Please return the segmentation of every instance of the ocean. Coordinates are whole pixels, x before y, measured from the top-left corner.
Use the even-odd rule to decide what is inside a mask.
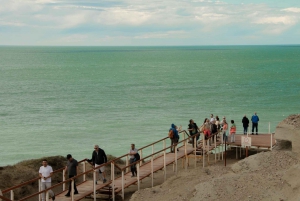
[[[291,114],[299,113],[300,85],[300,46],[213,46],[147,47],[28,47],[0,46],[0,166],[15,164],[19,161],[47,156],[72,154],[78,160],[91,157],[94,144],[98,144],[108,154],[119,156],[129,151],[131,142],[138,148],[165,137],[171,124],[181,125],[186,130],[190,118],[194,120],[200,126],[204,119],[212,114],[235,120],[238,132],[242,130],[241,119],[246,114],[250,119],[255,111],[259,117],[259,132],[268,132],[270,123],[272,133],[278,123]]]

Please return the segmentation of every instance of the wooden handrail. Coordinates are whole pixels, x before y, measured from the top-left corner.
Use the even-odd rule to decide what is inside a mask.
[[[0,195],[0,199],[4,200],[5,201],[13,201],[5,197]]]
[[[20,184],[4,190],[3,189],[2,193],[8,193],[10,191],[23,186],[26,185],[30,184],[39,180],[40,178],[41,177],[36,177],[38,178],[35,178],[26,182]],[[57,170],[53,171],[53,175],[54,174],[63,170],[65,167],[61,168]],[[86,161],[86,159],[84,159],[78,162],[79,163],[80,163],[84,161]]]
[[[141,161],[146,159],[159,153],[171,148],[171,147],[176,146],[181,143],[185,141],[189,140],[189,138],[194,138],[200,135],[200,133],[197,133],[197,134],[190,136],[187,138],[175,144],[165,148],[161,150],[149,155],[145,157],[140,159],[141,160],[135,161],[135,162],[128,165],[122,168],[121,171],[122,171],[127,168],[131,166],[140,162]]]

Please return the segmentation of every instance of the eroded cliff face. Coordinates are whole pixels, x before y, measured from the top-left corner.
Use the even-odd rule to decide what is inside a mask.
[[[291,115],[278,124],[275,131],[275,137],[277,144],[274,149],[280,150],[284,150],[289,149],[296,153],[300,154],[300,115],[298,114],[296,115]]]

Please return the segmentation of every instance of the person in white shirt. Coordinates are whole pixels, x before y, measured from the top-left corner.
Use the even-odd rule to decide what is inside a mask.
[[[42,165],[39,170],[39,176],[41,179],[41,189],[42,191],[46,189],[51,187],[51,177],[53,173],[53,170],[51,166],[49,166],[47,161],[46,159],[42,161]],[[51,190],[49,190],[49,194],[51,197],[53,201],[55,200],[55,195],[53,191]],[[42,193],[42,201],[45,201],[45,193],[46,192]]]
[[[213,114],[211,114],[210,122],[212,125],[214,121],[215,123],[215,117],[214,119]]]

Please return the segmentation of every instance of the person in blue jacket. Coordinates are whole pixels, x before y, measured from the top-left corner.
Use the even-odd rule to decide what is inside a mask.
[[[258,117],[256,112],[255,112],[251,119],[252,123],[252,135],[254,135],[254,128],[256,128],[256,135],[258,135],[258,125],[259,117]]]
[[[169,131],[172,130],[173,130],[173,135],[174,135],[172,139],[171,140],[171,147],[172,145],[171,149],[171,152],[174,153],[175,151],[175,147],[174,145],[178,143],[179,139],[178,129],[177,131],[176,126],[175,124],[171,124],[171,129],[170,127]],[[178,152],[178,149],[177,150]]]

